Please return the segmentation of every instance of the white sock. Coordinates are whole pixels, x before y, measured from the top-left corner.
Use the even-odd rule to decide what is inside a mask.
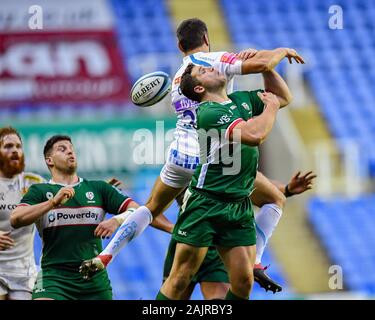
[[[261,263],[261,261],[265,247],[280,219],[282,214],[282,209],[278,206],[274,204],[267,204],[262,206],[257,214],[255,218],[256,226],[256,259],[255,263],[257,264]]]
[[[128,216],[125,220],[121,225],[113,238],[103,251],[101,252],[99,256],[109,256],[105,259],[101,259],[106,266],[120,251],[120,250],[132,240],[142,233],[145,229],[152,221],[152,215],[150,210],[144,206],[140,206],[135,212]]]

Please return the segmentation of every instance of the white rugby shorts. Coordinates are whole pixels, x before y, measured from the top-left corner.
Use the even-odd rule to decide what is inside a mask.
[[[31,300],[32,290],[36,279],[37,273],[36,267],[34,261],[34,257],[31,258],[28,257],[24,258],[7,261],[0,261],[0,295],[8,295],[8,298],[14,300]]]
[[[167,160],[160,173],[160,177],[163,183],[171,187],[176,188],[183,188],[187,187],[190,182],[196,168],[199,163],[199,157],[191,156],[183,154],[179,152],[175,149],[171,148],[169,151]]]

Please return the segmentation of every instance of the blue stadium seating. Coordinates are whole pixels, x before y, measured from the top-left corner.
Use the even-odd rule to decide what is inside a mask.
[[[125,63],[130,71],[130,77],[133,82],[143,74],[135,68],[132,68],[131,64],[134,63],[133,57],[139,57],[142,61],[142,56],[149,55],[155,56],[155,54],[171,53],[178,54],[174,32],[171,19],[165,2],[156,0],[139,1],[129,0],[113,0],[111,1],[117,22],[117,30],[125,59]],[[155,67],[166,72],[171,74],[176,70],[166,70],[161,60],[159,65]]]
[[[295,47],[303,53],[308,53],[310,58],[307,62],[311,67],[306,69],[306,78],[309,82],[323,114],[328,123],[332,134],[338,139],[352,139],[361,146],[364,159],[368,159],[370,171],[375,176],[375,153],[369,150],[374,150],[375,132],[375,110],[374,106],[375,94],[375,60],[371,57],[375,56],[375,39],[373,35],[375,27],[375,2],[362,0],[348,1],[337,1],[337,5],[341,6],[344,13],[343,18],[344,28],[340,30],[329,29],[328,23],[331,16],[328,12],[329,7],[334,3],[328,0],[319,0],[313,1],[303,0],[278,1],[274,0],[265,2],[260,0],[252,1],[241,0],[235,1],[221,0],[222,11],[226,18],[232,39],[239,48],[254,45],[258,48],[268,48],[281,46]],[[345,146],[339,141],[338,145],[341,150]]]
[[[316,198],[311,201],[308,206],[309,218],[322,243],[326,249],[333,263],[342,267],[346,289],[350,289],[371,295],[375,295],[375,278],[374,274],[375,266],[375,253],[373,249],[375,245],[375,221],[373,217],[375,210],[375,195],[370,195],[351,200],[342,197],[338,197],[328,200],[324,200]]]

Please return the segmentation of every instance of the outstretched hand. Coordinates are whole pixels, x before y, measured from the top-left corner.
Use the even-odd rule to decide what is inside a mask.
[[[300,176],[301,172],[299,170],[292,178],[288,184],[288,189],[290,193],[295,194],[299,194],[311,189],[313,185],[314,181],[313,181],[317,176],[311,171],[308,172],[302,176]]]
[[[289,48],[284,48],[287,50],[287,54],[286,56],[288,59],[291,65],[294,59],[297,63],[305,64],[305,62],[303,58],[298,54],[296,50]]]
[[[120,226],[119,222],[115,219],[114,218],[110,218],[110,219],[105,220],[100,223],[99,224],[96,228],[94,232],[94,235],[103,239],[105,238],[109,239],[117,229]]]

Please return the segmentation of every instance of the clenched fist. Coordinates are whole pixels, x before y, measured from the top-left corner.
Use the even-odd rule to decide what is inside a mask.
[[[68,186],[60,189],[58,192],[52,199],[53,206],[56,207],[64,204],[65,203],[74,196],[75,192],[73,187],[68,187]]]
[[[278,108],[280,107],[280,103],[276,95],[270,92],[258,92],[257,94],[258,96],[262,101],[266,107],[271,107]]]

